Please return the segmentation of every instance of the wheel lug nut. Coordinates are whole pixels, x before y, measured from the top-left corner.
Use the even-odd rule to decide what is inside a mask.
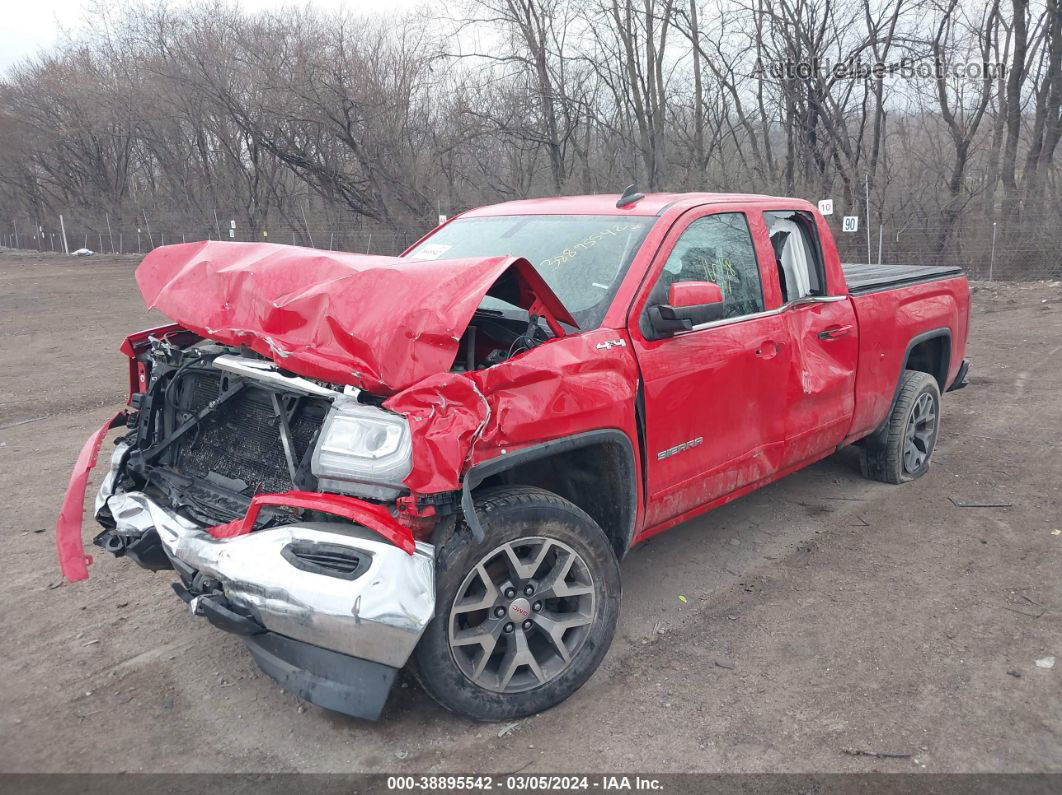
[[[512,633],[514,630],[514,624],[511,622],[507,622],[503,628],[506,633]]]
[[[510,587],[505,590],[504,594],[506,598],[511,599],[515,597],[516,593],[515,589]]]
[[[505,615],[506,611],[504,607],[498,606],[500,607],[495,608],[494,613],[495,617],[501,618]]]
[[[534,587],[529,583],[524,589],[524,593],[527,597],[534,593]]]
[[[542,602],[535,602],[532,607],[533,611],[536,612],[540,612],[542,608]]]
[[[530,630],[532,626],[532,621],[529,619],[523,622],[522,626],[524,630]]]

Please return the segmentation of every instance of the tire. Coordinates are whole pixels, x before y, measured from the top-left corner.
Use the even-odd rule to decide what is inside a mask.
[[[436,613],[414,652],[411,669],[429,695],[448,710],[479,721],[515,720],[547,709],[568,698],[595,672],[613,640],[619,609],[621,588],[618,560],[604,532],[584,511],[549,491],[531,487],[511,486],[486,488],[474,499],[486,540],[478,543],[462,524],[436,548]]]
[[[903,375],[900,390],[886,426],[862,446],[861,464],[864,477],[892,484],[906,483],[922,476],[928,471],[939,431],[940,413],[940,392],[936,379],[927,373],[905,369]]]

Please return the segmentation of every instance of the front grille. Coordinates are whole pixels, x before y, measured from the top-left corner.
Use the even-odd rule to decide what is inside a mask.
[[[179,441],[173,468],[180,473],[194,478],[204,478],[246,494],[284,492],[294,488],[282,446],[280,424],[268,390],[248,385],[209,416]],[[294,458],[297,466],[305,458],[314,441],[328,408],[328,402],[322,399],[277,393],[283,410],[288,412]],[[196,371],[183,376],[177,403],[183,418],[197,412],[222,393],[228,379],[218,372]]]
[[[296,568],[306,571],[347,580],[357,579],[367,570],[371,562],[371,557],[368,553],[340,545],[323,542],[298,541],[285,546],[280,554]]]

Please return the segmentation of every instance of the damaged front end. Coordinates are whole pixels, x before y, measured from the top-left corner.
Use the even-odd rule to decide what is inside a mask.
[[[130,351],[140,392],[133,393],[125,420],[128,432],[118,438],[95,502],[95,518],[105,528],[94,540],[98,546],[152,570],[175,569],[180,579],[173,587],[193,612],[222,629],[242,636],[261,668],[293,693],[327,708],[372,720],[379,716],[398,670],[404,665],[434,613],[434,550],[394,517],[388,505],[401,495],[410,464],[409,435],[405,419],[361,399],[359,392],[292,375],[252,353],[198,339],[183,330],[142,338]]]
[[[243,637],[262,669],[289,690],[326,708],[365,718],[378,718],[398,669],[405,664],[435,612],[433,528],[452,525],[460,510],[460,479],[494,412],[476,380],[523,352],[563,338],[576,323],[528,261],[508,256],[426,263],[253,244],[199,243],[155,249],[136,271],[145,302],[175,320],[172,325],[131,336],[121,347],[131,363],[129,407],[93,434],[79,456],[55,531],[61,566],[68,581],[84,580],[90,560],[82,547],[81,526],[87,478],[108,430],[123,426],[95,501],[95,518],[104,528],[94,543],[151,570],[174,569],[180,578],[173,588],[196,616]],[[480,306],[488,295],[513,307],[513,313]]]

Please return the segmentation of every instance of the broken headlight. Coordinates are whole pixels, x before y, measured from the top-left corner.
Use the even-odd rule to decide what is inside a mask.
[[[412,448],[409,427],[405,418],[372,406],[361,404],[351,399],[336,399],[325,420],[311,460],[311,470],[318,479],[320,489],[381,499],[393,499],[401,492],[403,479],[410,473]]]

